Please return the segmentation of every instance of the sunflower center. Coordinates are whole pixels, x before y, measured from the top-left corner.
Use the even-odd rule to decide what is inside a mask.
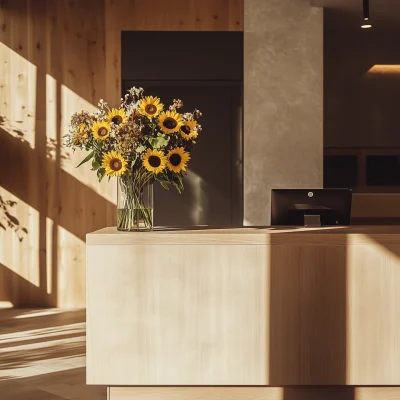
[[[117,159],[112,159],[110,163],[110,168],[114,171],[118,171],[122,168],[122,164],[121,160]]]
[[[184,125],[180,128],[182,132],[186,134],[190,134],[190,132],[191,130],[189,126],[185,125]]]
[[[145,109],[146,113],[150,114],[151,115],[156,113],[157,112],[157,108],[156,106],[152,104],[147,104],[149,105],[146,105]]]
[[[170,129],[174,129],[177,125],[177,121],[174,119],[170,117],[168,117],[163,121],[163,124],[166,128]]]
[[[169,159],[171,164],[174,166],[178,166],[181,162],[182,159],[180,155],[175,153],[176,154],[172,154]]]
[[[103,127],[98,130],[98,135],[102,137],[107,135],[108,132],[106,128]]]
[[[117,115],[113,117],[111,121],[115,124],[118,125],[122,122],[122,117],[119,115]]]
[[[151,166],[155,168],[160,166],[161,162],[161,161],[160,157],[152,155],[152,156],[149,157],[148,161]]]

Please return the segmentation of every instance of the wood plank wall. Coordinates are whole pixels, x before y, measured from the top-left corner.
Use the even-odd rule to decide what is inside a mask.
[[[106,48],[107,96],[110,102],[118,104],[120,96],[121,46],[121,31],[137,30],[144,31],[243,31],[244,17],[244,0],[154,0],[150,1],[140,0],[105,0]],[[138,53],[138,62],[140,62],[140,43],[138,47],[131,50]]]
[[[42,306],[78,307],[85,306],[85,233],[115,224],[115,183],[98,184],[94,174],[87,168],[74,169],[84,155],[79,152],[74,154],[62,144],[72,113],[81,109],[92,109],[101,96],[116,105],[120,98],[121,30],[243,30],[243,0],[75,0],[1,0],[0,6],[0,192],[6,199],[18,201],[13,211],[28,232],[22,243],[10,230],[0,230],[0,306],[6,304],[25,307]],[[141,52],[140,45],[132,51]]]

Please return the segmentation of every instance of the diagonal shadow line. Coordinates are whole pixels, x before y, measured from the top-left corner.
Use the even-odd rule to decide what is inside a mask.
[[[10,301],[14,307],[23,307],[27,306],[32,307],[41,306],[43,297],[46,293],[46,290],[33,284],[4,265],[0,263],[0,284],[5,284],[0,286],[1,287],[0,294],[0,301]],[[5,333],[1,328],[0,333]]]
[[[54,160],[48,159],[30,147],[28,143],[19,140],[0,127],[0,171],[12,171],[12,174],[0,174],[0,186],[1,186],[38,211],[42,209],[40,197],[34,189],[32,183],[28,184],[31,166],[36,166],[41,160],[45,167],[41,171],[57,171],[58,182],[54,185],[50,185],[46,175],[42,179],[46,179],[45,188],[58,191],[57,196],[59,200],[58,207],[54,204],[47,207],[46,216],[54,221],[57,221],[59,225],[84,242],[87,233],[104,227],[105,220],[115,222],[116,214],[115,205],[78,180],[58,166]],[[53,196],[54,192],[48,192],[48,196]]]
[[[388,251],[394,256],[400,258],[400,243],[397,239],[396,236],[398,235],[393,235],[394,237],[391,241],[387,236],[383,236],[378,234],[366,234],[367,238],[379,245],[384,249]]]
[[[85,15],[91,12],[92,3],[85,1],[79,1],[79,7],[77,7],[77,2],[69,1],[67,8],[62,2],[57,6],[52,4],[48,6],[41,4],[41,6],[33,6],[33,1],[28,13],[26,5],[26,1],[20,1],[12,0],[10,1],[0,1],[0,13],[3,12],[8,19],[2,26],[0,33],[0,43],[33,65],[38,67],[38,58],[34,48],[44,50],[44,43],[40,41],[33,43],[31,47],[27,46],[23,47],[15,45],[13,36],[7,33],[10,29],[11,21],[17,20],[23,16],[31,23],[43,24],[43,19],[46,14],[45,11],[49,14],[58,7],[63,8],[61,12],[69,12],[73,15]],[[105,35],[103,17],[97,21],[97,29],[84,33],[75,27],[71,29],[69,25],[61,26],[57,17],[54,14],[51,19],[48,14],[47,27],[43,25],[43,29],[54,29],[51,39],[51,45],[58,49],[60,37],[74,40],[80,34],[82,41],[74,51],[86,51],[100,55],[101,59],[105,56]],[[100,92],[95,85],[90,91],[86,90],[86,86],[81,84],[87,81],[89,73],[71,69],[66,70],[46,67],[44,72],[50,75],[59,83],[66,86],[82,99],[92,104],[97,104],[98,99],[102,97]],[[99,9],[101,9],[102,0],[98,0],[99,5]],[[68,49],[65,54],[70,54],[72,50]],[[31,36],[26,38],[28,42],[32,40]],[[105,65],[101,71],[104,74]]]

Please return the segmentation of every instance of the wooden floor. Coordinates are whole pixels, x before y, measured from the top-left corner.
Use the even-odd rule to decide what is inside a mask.
[[[62,399],[75,400],[106,400],[106,387],[86,386],[85,381],[86,350],[85,343],[86,326],[85,317],[85,310],[64,310],[52,309],[24,310],[0,309],[0,400],[58,400]]]

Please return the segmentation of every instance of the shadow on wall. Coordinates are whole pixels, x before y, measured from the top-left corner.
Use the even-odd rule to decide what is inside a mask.
[[[31,188],[36,183],[40,186],[40,176],[31,183],[27,182],[32,172],[32,166],[42,163],[45,170],[49,171],[49,175],[57,174],[57,182],[49,182],[48,176],[46,184],[58,185],[58,198],[53,205],[51,197],[45,200],[47,204],[46,216],[50,218],[75,236],[84,241],[88,227],[103,227],[101,224],[105,215],[115,214],[115,205],[110,202],[82,183],[60,167],[57,162],[47,157],[39,156],[35,150],[31,148],[28,143],[19,140],[0,128],[0,141],[2,145],[0,149],[0,165],[18,164],[18,168],[10,174],[3,174],[0,183],[3,188],[12,193],[26,203],[37,210],[41,209],[41,199]],[[86,202],[90,207],[85,207]],[[91,211],[89,216],[87,210]]]
[[[0,34],[1,77],[0,94],[0,113],[2,117],[0,131],[0,186],[17,200],[18,219],[24,223],[29,231],[28,238],[17,248],[8,236],[12,232],[1,232],[0,260],[9,272],[1,272],[7,280],[1,287],[15,287],[12,305],[71,306],[84,306],[84,288],[74,294],[76,286],[84,286],[84,242],[86,233],[115,223],[116,214],[114,205],[79,180],[79,175],[72,175],[64,170],[62,163],[72,163],[62,147],[62,132],[66,132],[70,114],[82,108],[82,101],[95,104],[105,90],[104,9],[97,1],[71,1],[63,0],[55,2],[23,0],[0,2],[2,22]],[[39,284],[27,285],[26,278],[39,274]],[[61,88],[66,88],[75,95],[68,96]],[[21,288],[26,288],[30,295],[23,294]],[[54,84],[54,88],[48,84],[50,78]],[[21,213],[21,202],[26,205]],[[29,137],[24,137],[26,129]]]
[[[46,288],[42,288],[35,285],[28,280],[22,277],[8,268],[4,265],[0,263],[0,303],[6,304],[8,303],[14,306],[21,307],[31,307],[40,306],[48,301]]]
[[[60,243],[58,237],[58,227],[61,227],[84,242],[87,232],[101,228],[105,225],[105,219],[112,219],[115,215],[115,206],[103,197],[62,169],[57,161],[47,158],[44,153],[41,157],[36,149],[32,149],[27,142],[22,141],[0,128],[0,168],[5,168],[10,165],[19,165],[16,169],[10,173],[1,174],[0,186],[39,212],[39,226],[34,230],[30,229],[29,235],[39,236],[39,252],[38,256],[39,274],[39,290],[29,290],[24,294],[23,286],[16,289],[19,296],[13,296],[13,306],[53,306],[58,304],[58,267]],[[46,265],[50,254],[52,272],[48,273]],[[52,232],[48,231],[47,222],[48,218],[53,221]],[[47,294],[47,281],[51,279],[51,294]],[[15,287],[16,282],[13,278],[9,286]],[[47,171],[46,177],[41,175],[41,171]],[[36,166],[41,166],[40,170],[36,170]],[[50,241],[52,248],[47,248]],[[74,281],[69,283],[74,286]]]

